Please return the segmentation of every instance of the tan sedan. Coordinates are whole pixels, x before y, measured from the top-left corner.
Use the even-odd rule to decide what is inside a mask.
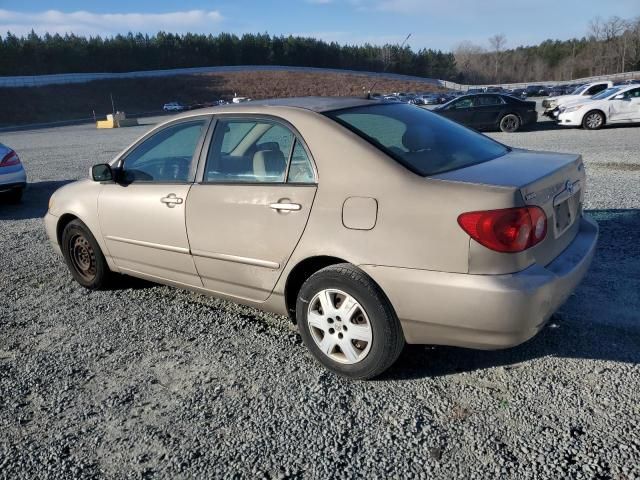
[[[582,212],[585,174],[581,156],[514,150],[419,107],[357,98],[302,98],[252,102],[186,113],[156,127],[107,164],[93,166],[91,179],[64,186],[52,196],[45,222],[51,242],[63,254],[73,276],[81,285],[94,290],[117,280],[116,272],[213,295],[292,317],[312,354],[326,367],[350,378],[371,378],[386,370],[397,358],[406,342],[490,349],[517,345],[534,336],[583,279],[592,258],[598,236],[598,226]]]

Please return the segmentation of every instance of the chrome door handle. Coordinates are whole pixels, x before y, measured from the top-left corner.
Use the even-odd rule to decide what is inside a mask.
[[[280,202],[276,203],[272,203],[269,205],[271,209],[278,211],[298,211],[302,208],[300,204],[293,203],[287,202]]]
[[[161,198],[160,201],[170,208],[174,208],[175,206],[183,203],[183,199],[179,197],[176,196],[176,194],[172,193],[166,196]]]

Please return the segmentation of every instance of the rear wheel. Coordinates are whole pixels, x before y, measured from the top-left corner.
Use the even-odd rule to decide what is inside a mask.
[[[328,369],[343,376],[355,379],[370,379],[382,373],[396,361],[404,345],[404,338],[400,324],[389,301],[376,283],[361,270],[351,264],[339,264],[322,269],[307,280],[301,288],[297,302],[297,316],[300,333],[307,347],[318,361]]]
[[[605,121],[604,115],[598,111],[590,111],[584,116],[582,124],[585,129],[591,130],[595,130],[599,129],[604,125]]]
[[[84,287],[93,290],[103,288],[108,282],[111,273],[109,269],[103,254],[97,242],[85,224],[78,220],[74,220],[65,226],[62,235],[61,249],[68,267],[75,280]]]
[[[501,118],[499,126],[501,131],[509,133],[515,132],[519,129],[521,124],[520,119],[517,115],[513,114],[507,114]]]

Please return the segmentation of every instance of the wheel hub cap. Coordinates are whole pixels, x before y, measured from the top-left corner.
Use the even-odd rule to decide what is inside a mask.
[[[342,291],[334,289],[321,290],[315,295],[309,304],[307,315],[307,321],[312,338],[322,353],[337,362],[344,364],[353,364],[362,361],[369,353],[373,337],[371,325],[365,310],[352,296]]]
[[[91,245],[85,237],[81,235],[75,235],[70,242],[71,260],[76,271],[84,278],[90,280],[96,275],[96,265],[95,254]]]
[[[595,127],[599,126],[601,122],[601,119],[599,115],[595,114],[592,115],[591,115],[587,118],[587,122],[588,126],[592,128]]]

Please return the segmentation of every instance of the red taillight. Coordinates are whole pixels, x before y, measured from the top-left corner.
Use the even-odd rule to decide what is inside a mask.
[[[459,225],[475,240],[487,248],[500,252],[520,252],[537,244],[545,238],[547,229],[546,215],[541,208],[533,206],[494,210],[469,212],[461,214],[458,218]]]
[[[17,154],[12,150],[10,150],[2,159],[0,162],[0,167],[4,167],[17,165],[20,164],[20,160]]]

